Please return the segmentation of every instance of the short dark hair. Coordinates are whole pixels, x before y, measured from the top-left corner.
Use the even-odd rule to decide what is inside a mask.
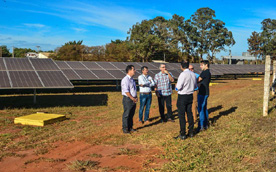
[[[148,69],[148,67],[146,66],[142,66],[141,69],[142,72],[145,68]]]
[[[203,64],[208,66],[209,68],[209,61],[207,60],[203,60],[199,63],[203,63]]]
[[[181,65],[183,69],[189,68],[189,62],[187,61],[183,61],[182,60]]]
[[[134,69],[134,65],[128,65],[126,68],[126,73],[127,73],[131,70],[132,70],[133,67]]]

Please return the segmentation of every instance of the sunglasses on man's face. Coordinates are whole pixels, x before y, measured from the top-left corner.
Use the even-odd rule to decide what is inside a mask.
[[[191,69],[195,69],[193,68],[188,68]]]

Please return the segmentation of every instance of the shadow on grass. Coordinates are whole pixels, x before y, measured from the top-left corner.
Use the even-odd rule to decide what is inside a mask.
[[[212,124],[216,122],[220,117],[229,115],[230,114],[236,111],[237,107],[232,107],[229,109],[221,112],[220,111],[218,115],[213,117],[214,118],[209,118],[209,120]]]
[[[108,98],[108,94],[95,94],[91,95],[42,95],[35,97],[37,98],[37,102],[34,106],[33,101],[33,96],[21,96],[1,97],[0,100],[0,109],[13,108],[42,108],[55,107],[80,106],[84,107],[91,106],[103,106],[107,105]]]
[[[268,111],[268,115],[269,114],[274,110],[276,109],[276,106],[271,107]]]

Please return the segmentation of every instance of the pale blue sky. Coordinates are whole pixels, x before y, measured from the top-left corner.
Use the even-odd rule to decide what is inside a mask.
[[[127,36],[127,32],[132,25],[145,19],[151,19],[157,16],[162,16],[169,20],[174,13],[183,16],[187,19],[199,8],[204,7],[208,7],[216,11],[216,18],[225,22],[228,29],[233,32],[236,43],[232,49],[232,55],[241,55],[241,53],[247,51],[247,39],[253,31],[260,31],[261,27],[261,21],[266,18],[275,18],[276,14],[276,0],[257,1],[251,0],[204,0],[192,1],[188,0],[170,1],[158,0],[160,1],[132,0],[125,1],[113,0],[115,1],[105,0],[98,1],[90,0],[81,0],[77,1],[63,0],[56,1],[50,0],[0,0],[0,45],[6,45],[10,48],[13,46],[21,48],[30,48],[35,49],[38,44],[42,50],[53,50],[57,47],[62,45],[66,42],[76,40],[83,40],[84,44],[90,46],[99,45],[103,45],[115,39],[125,39]],[[228,52],[221,52],[218,56],[228,54]]]

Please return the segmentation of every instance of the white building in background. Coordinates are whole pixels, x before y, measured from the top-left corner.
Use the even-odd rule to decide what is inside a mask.
[[[27,53],[26,53],[25,57],[30,58],[48,58],[48,56],[52,53],[39,53],[33,52],[29,52]]]
[[[38,54],[35,52],[29,52],[25,54],[25,57],[32,58],[38,58]]]
[[[243,51],[242,56],[223,56],[223,59],[227,59],[229,61],[231,58],[232,64],[244,64],[245,59],[247,61],[252,61],[258,59],[254,56],[253,56],[248,52],[244,52]]]

